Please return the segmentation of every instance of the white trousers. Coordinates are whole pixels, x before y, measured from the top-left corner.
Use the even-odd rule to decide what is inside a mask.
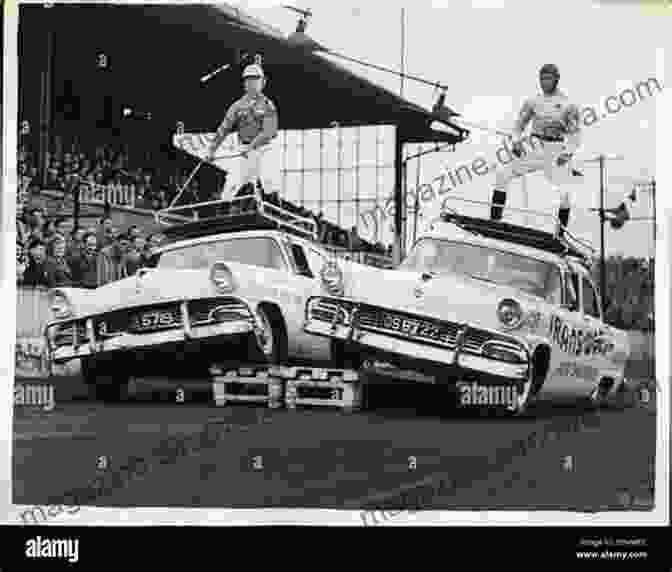
[[[244,185],[248,183],[255,185],[259,180],[267,192],[280,191],[280,171],[278,159],[278,146],[271,143],[259,148],[248,152],[246,157],[236,157],[227,161],[224,167],[228,172],[226,181],[221,192],[221,200],[231,201],[237,192]],[[242,151],[246,147],[240,147]],[[223,161],[219,161],[221,166]]]
[[[582,177],[576,177],[572,175],[572,165],[570,161],[561,166],[557,166],[557,157],[569,150],[564,143],[541,141],[535,138],[526,140],[522,145],[525,152],[521,158],[516,158],[508,164],[499,166],[495,174],[495,189],[506,192],[512,180],[518,177],[541,171],[556,193],[560,194],[560,201],[559,208],[571,208],[571,190],[564,185],[575,184],[582,181]]]

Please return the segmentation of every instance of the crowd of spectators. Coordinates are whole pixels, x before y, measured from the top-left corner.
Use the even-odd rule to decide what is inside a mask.
[[[85,227],[75,227],[71,219],[46,220],[42,209],[33,208],[26,218],[26,233],[23,240],[17,237],[17,283],[24,286],[49,288],[70,286],[86,288],[95,288],[133,274],[140,268],[148,264],[150,248],[161,245],[162,235],[156,234],[145,236],[140,227],[133,225],[124,232],[115,227],[109,217],[104,217],[92,225]]]
[[[156,168],[149,157],[144,161],[137,161],[140,165],[132,165],[125,146],[102,145],[87,149],[73,143],[64,151],[62,145],[55,145],[46,160],[47,171],[45,186],[38,180],[37,153],[32,150],[30,144],[25,140],[19,145],[18,158],[19,175],[29,181],[28,185],[32,187],[38,186],[53,191],[61,191],[65,200],[72,197],[77,189],[81,191],[114,187],[122,191],[118,196],[128,197],[126,206],[149,210],[159,210],[167,207],[188,177],[186,169],[169,172]],[[185,192],[189,197],[197,197],[201,200],[211,200],[213,197],[203,195],[198,178],[193,178]]]

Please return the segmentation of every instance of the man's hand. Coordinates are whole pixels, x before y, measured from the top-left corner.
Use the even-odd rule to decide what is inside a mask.
[[[556,160],[557,166],[561,167],[563,166],[570,161],[572,157],[572,153],[568,153],[564,152],[566,153],[561,153]]]

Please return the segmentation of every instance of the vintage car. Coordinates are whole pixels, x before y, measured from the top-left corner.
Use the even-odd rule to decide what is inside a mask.
[[[506,414],[521,415],[534,400],[585,397],[599,406],[611,392],[623,387],[625,362],[630,351],[626,334],[603,322],[600,298],[589,271],[590,253],[567,233],[566,237],[505,222],[493,222],[449,212],[436,219],[415,244],[407,258],[395,270],[354,269],[343,263],[331,271],[331,283],[341,282],[339,296],[316,295],[307,302],[305,332],[331,339],[334,356],[353,367],[375,370],[397,379],[432,382],[453,407],[461,391],[474,386],[511,388],[511,400],[503,408]]]
[[[285,363],[289,360],[318,363],[330,359],[330,342],[305,333],[302,329],[305,305],[309,297],[326,291],[319,272],[335,255],[329,248],[315,242],[314,220],[298,217],[263,201],[248,212],[240,209],[234,214],[221,214],[173,225],[164,231],[169,243],[155,250],[148,268],[142,268],[133,276],[90,290],[75,288],[57,288],[51,291],[51,305],[55,320],[47,324],[45,332],[50,363],[59,364],[80,358],[84,377],[97,399],[116,400],[124,397],[131,376],[186,375],[193,378],[207,376],[209,367],[215,363]]]

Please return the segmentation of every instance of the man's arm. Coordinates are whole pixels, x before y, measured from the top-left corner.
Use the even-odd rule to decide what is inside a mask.
[[[210,146],[209,153],[210,151],[211,156],[231,132],[232,133],[235,129],[237,102],[234,102],[229,108],[223,120],[217,130],[214,138]]]
[[[514,125],[513,132],[513,136],[514,142],[520,142],[523,133],[533,116],[533,111],[532,102],[528,99],[523,104],[519,113],[519,115]]]
[[[579,148],[581,144],[582,136],[580,111],[577,105],[572,104],[568,107],[566,119],[568,133],[566,139],[565,146],[568,153],[574,154]]]

